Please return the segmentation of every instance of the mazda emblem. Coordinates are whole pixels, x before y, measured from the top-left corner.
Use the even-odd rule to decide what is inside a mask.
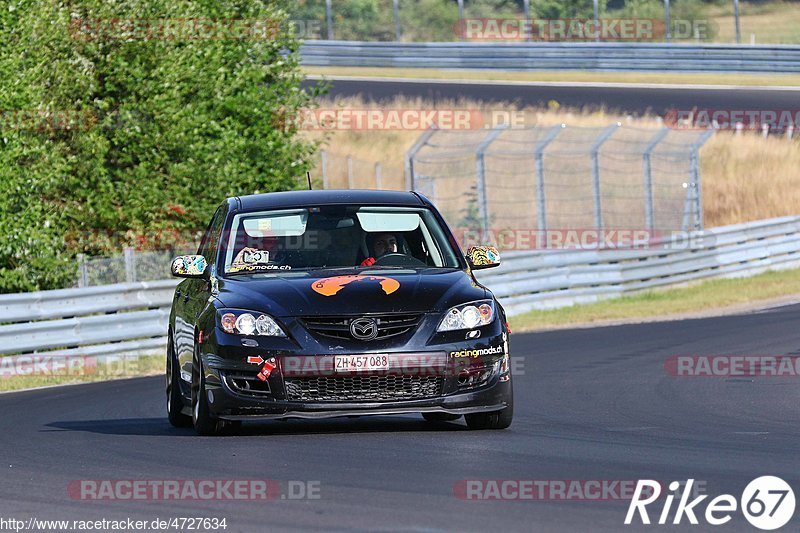
[[[358,340],[367,341],[375,339],[378,334],[378,327],[377,323],[374,319],[365,317],[363,318],[359,318],[351,321],[350,328],[351,335]]]

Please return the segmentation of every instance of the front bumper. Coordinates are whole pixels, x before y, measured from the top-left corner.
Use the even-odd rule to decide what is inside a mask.
[[[315,419],[347,416],[404,414],[413,413],[436,412],[460,415],[472,413],[497,411],[506,407],[511,400],[512,389],[510,381],[501,382],[496,376],[487,385],[475,390],[454,393],[433,398],[414,400],[356,402],[297,402],[244,397],[231,389],[223,379],[219,386],[208,386],[207,390],[211,412],[218,417],[227,420],[247,420],[297,418]]]
[[[401,349],[375,350],[370,353],[360,352],[364,345],[354,344],[327,348],[325,355],[304,355],[299,347],[279,346],[244,348],[236,337],[223,344],[214,344],[204,357],[209,410],[215,416],[228,420],[306,418],[436,412],[458,415],[501,410],[512,402],[507,335],[498,321],[484,329],[481,339],[465,340],[463,331],[438,336],[445,341],[416,351],[413,343],[406,343]],[[336,356],[351,355],[386,355],[389,360],[387,368],[381,372],[342,371],[334,368]],[[261,383],[254,381],[260,366],[247,363],[251,357],[274,362],[274,368],[266,381]],[[276,344],[289,341],[277,339],[268,341]],[[250,384],[261,390],[250,389]]]

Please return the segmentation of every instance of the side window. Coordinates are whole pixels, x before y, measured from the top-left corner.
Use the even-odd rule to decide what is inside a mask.
[[[223,208],[221,205],[215,213],[202,239],[196,255],[203,255],[209,264],[213,263],[212,251],[215,247],[215,243],[218,238],[218,231],[221,223]]]
[[[221,233],[227,213],[225,206],[221,206],[217,211],[211,225],[210,232],[211,232],[209,249],[207,255],[205,255],[207,262],[212,265],[216,264],[216,259],[219,246],[220,237]]]

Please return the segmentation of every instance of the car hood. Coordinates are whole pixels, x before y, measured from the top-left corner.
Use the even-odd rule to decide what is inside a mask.
[[[452,269],[434,269],[412,270],[401,269],[349,270],[323,270],[311,272],[295,272],[278,275],[249,275],[238,278],[230,277],[219,281],[217,299],[226,308],[247,309],[284,317],[296,316],[341,315],[355,313],[442,312],[455,305],[488,297],[487,291],[475,282],[467,271]]]

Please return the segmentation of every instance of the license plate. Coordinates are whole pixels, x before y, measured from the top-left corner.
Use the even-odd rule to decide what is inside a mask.
[[[378,354],[376,355],[358,355],[334,356],[334,367],[336,372],[372,371],[379,370],[385,370],[389,368],[389,359],[387,354]]]

